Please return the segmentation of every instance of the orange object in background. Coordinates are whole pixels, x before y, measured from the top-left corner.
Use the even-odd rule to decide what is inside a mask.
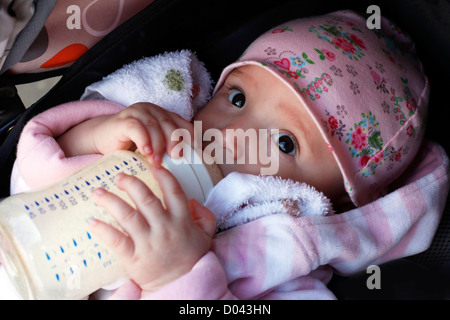
[[[89,48],[82,44],[77,43],[68,46],[60,51],[54,56],[43,64],[42,64],[40,68],[54,68],[61,67],[65,65],[75,61],[80,57],[86,52],[87,52]]]
[[[43,28],[20,62],[8,70],[9,73],[35,73],[69,66],[80,57],[107,34],[152,3],[155,0],[80,0],[75,2],[71,0],[59,0],[47,20]]]

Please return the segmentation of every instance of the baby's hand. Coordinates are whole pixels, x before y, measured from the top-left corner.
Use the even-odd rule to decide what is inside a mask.
[[[114,216],[128,235],[109,225],[94,219],[92,225],[93,230],[120,258],[124,264],[130,277],[142,290],[142,294],[154,291],[188,272],[197,262],[210,249],[215,228],[215,217],[210,211],[194,200],[188,201],[184,193],[173,175],[163,168],[158,166],[152,169],[152,173],[159,182],[164,196],[165,209],[162,204],[142,181],[134,177],[123,174],[117,175],[116,180],[117,188],[126,191],[136,206],[136,210],[120,198],[102,189],[97,189],[94,193],[94,201]]]
[[[130,149],[137,148],[142,154],[159,163],[165,151],[169,154],[178,141],[172,141],[171,136],[175,129],[183,128],[192,131],[193,127],[191,123],[185,120],[178,115],[151,103],[137,103],[110,117],[95,130],[94,143],[98,151],[103,154],[116,150]]]
[[[96,117],[81,123],[67,131],[57,139],[58,142],[64,152],[66,157],[70,157],[94,153],[105,154],[117,150],[135,150],[136,148],[152,163],[160,163],[165,150],[170,155],[172,150],[180,141],[171,141],[172,132],[177,129],[186,129],[190,133],[191,141],[193,136],[193,125],[178,115],[151,103],[137,103],[127,108],[116,114]]]

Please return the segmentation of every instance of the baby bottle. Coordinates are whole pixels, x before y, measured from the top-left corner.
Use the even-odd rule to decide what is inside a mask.
[[[147,184],[157,197],[162,196],[158,183],[152,176],[149,164],[141,154],[130,151],[117,151],[103,157],[88,167],[45,189],[13,195],[0,202],[0,259],[19,294],[25,299],[81,299],[99,289],[115,283],[126,277],[125,269],[116,255],[97,237],[89,231],[88,224],[91,219],[96,218],[118,227],[116,220],[104,210],[94,204],[91,194],[95,188],[101,187],[120,196],[133,205],[126,193],[116,188],[114,182],[114,177],[121,172],[136,176]],[[209,192],[221,178],[221,173],[217,166],[204,164],[201,157],[191,148],[183,148],[183,158],[173,159],[166,154],[163,159],[163,164],[177,179],[189,199],[194,198],[203,204]]]

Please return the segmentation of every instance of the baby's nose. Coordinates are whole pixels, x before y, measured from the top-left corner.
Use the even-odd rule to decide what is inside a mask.
[[[240,126],[232,125],[234,126],[229,126],[221,131],[227,164],[232,162],[239,164],[245,164],[249,157],[249,155],[252,151],[258,144],[258,137],[257,130],[251,127],[247,126]]]

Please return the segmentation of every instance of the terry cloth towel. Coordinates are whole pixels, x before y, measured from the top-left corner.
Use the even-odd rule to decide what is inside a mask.
[[[186,120],[191,120],[194,114],[209,101],[212,88],[212,82],[209,74],[203,64],[197,58],[195,54],[188,50],[166,53],[156,56],[143,58],[126,65],[99,81],[88,86],[80,100],[109,100],[125,107],[140,102],[150,102],[172,112],[176,112]]]
[[[293,216],[325,216],[333,213],[331,202],[323,194],[307,184],[272,176],[259,176],[232,172],[223,179],[213,188],[204,205],[215,214],[217,223],[217,228],[219,232],[238,226],[268,215],[282,213],[289,214]]]

